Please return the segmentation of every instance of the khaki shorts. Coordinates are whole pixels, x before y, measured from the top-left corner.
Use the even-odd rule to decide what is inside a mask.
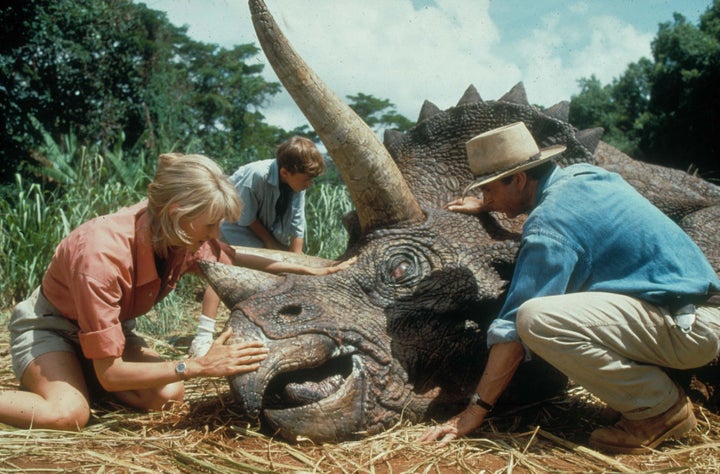
[[[77,323],[61,315],[58,310],[47,301],[39,287],[28,298],[17,305],[13,312],[9,323],[10,337],[10,350],[13,370],[18,380],[22,382],[22,376],[31,362],[41,355],[52,352],[70,352],[76,354],[84,368],[88,368],[93,365],[82,355],[78,337],[79,329]],[[146,346],[145,341],[134,333],[135,321],[131,320],[122,322],[123,331],[127,341],[132,340],[138,345]],[[86,370],[86,376],[95,374]]]

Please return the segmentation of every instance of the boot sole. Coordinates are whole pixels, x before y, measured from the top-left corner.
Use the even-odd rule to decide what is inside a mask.
[[[650,443],[639,447],[619,446],[591,440],[589,444],[591,447],[611,453],[622,454],[647,454],[648,450],[653,449],[670,437],[680,437],[689,433],[697,426],[697,421],[694,416],[690,416],[681,423],[671,428]]]

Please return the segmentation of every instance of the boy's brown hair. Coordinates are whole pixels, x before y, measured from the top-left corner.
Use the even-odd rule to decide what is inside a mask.
[[[284,168],[291,173],[305,173],[312,177],[316,177],[324,173],[326,168],[324,159],[311,140],[300,136],[293,136],[278,146],[276,154],[277,162],[279,168]]]

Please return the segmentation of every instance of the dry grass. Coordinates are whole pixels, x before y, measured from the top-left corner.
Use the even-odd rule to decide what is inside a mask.
[[[0,426],[0,472],[164,473],[271,473],[309,472],[326,473],[401,473],[495,472],[512,473],[579,472],[719,472],[720,468],[716,453],[720,443],[720,418],[700,407],[695,408],[700,425],[691,436],[683,441],[667,441],[659,451],[640,456],[607,456],[586,447],[584,443],[590,430],[597,425],[600,405],[580,388],[572,389],[567,396],[541,405],[497,413],[473,436],[453,442],[445,447],[418,444],[416,440],[427,426],[403,423],[381,434],[343,443],[318,445],[305,441],[292,444],[274,438],[246,420],[234,408],[227,383],[223,380],[189,380],[186,401],[162,413],[146,413],[128,410],[105,400],[94,407],[92,423],[81,432],[54,432],[38,430],[19,430]],[[11,374],[6,335],[0,338],[0,389],[16,389],[18,384]],[[186,349],[156,341],[157,349],[169,357],[180,358]]]

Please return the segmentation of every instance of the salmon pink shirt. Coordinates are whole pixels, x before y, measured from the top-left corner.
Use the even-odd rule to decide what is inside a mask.
[[[198,259],[218,261],[222,252],[231,257],[234,253],[233,248],[215,240],[206,241],[194,254],[184,248],[171,251],[166,260],[158,265],[153,249],[146,200],[115,213],[95,218],[81,225],[70,233],[58,246],[42,281],[42,290],[47,300],[66,317],[78,323],[80,344],[85,358],[96,359],[121,356],[126,340],[120,323],[143,315],[174,289],[179,278],[187,272],[199,274]]]

